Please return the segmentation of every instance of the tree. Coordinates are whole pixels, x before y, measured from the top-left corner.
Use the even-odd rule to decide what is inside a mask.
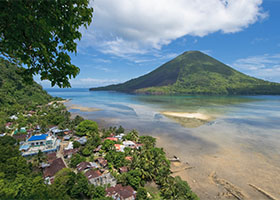
[[[87,160],[85,159],[87,158],[80,156],[82,155],[76,154],[72,156],[70,160],[70,165],[73,169],[74,168],[80,163]]]
[[[116,131],[117,134],[124,133],[125,130],[124,129],[122,126],[119,126],[119,127]]]
[[[106,193],[104,187],[100,186],[97,186],[91,185],[91,191],[90,191],[92,199],[102,199],[104,198]]]
[[[115,142],[107,139],[107,141],[106,139],[102,145],[102,150],[103,150],[107,152],[111,151],[112,150],[116,148],[114,146]]]
[[[136,130],[132,130],[132,131],[128,133],[128,134],[123,137],[124,140],[128,140],[135,141],[137,142],[139,137],[139,135],[137,131]]]
[[[27,68],[22,68],[21,72],[25,75],[26,79],[31,81],[33,75],[40,74],[42,80],[50,80],[52,85],[57,85],[60,87],[70,87],[69,78],[76,77],[79,72],[79,68],[72,64],[69,53],[77,53],[77,46],[76,41],[81,39],[82,34],[79,31],[81,26],[87,27],[91,22],[93,9],[89,7],[89,0],[55,1],[35,0],[37,1],[22,1],[6,0],[0,2],[0,49],[1,55],[18,64],[25,64]]]
[[[170,176],[170,177],[167,178],[165,183],[163,185],[162,183],[161,192],[161,196],[165,199],[175,199],[197,200],[199,199],[196,194],[192,192],[188,184],[184,181],[178,176],[177,176],[174,178]]]
[[[141,182],[141,174],[140,170],[130,170],[129,173],[128,171],[126,176],[128,184],[132,186],[134,189],[138,189],[139,186]]]
[[[150,136],[140,136],[139,141],[139,142],[143,144],[148,148],[150,148],[155,147],[156,143],[156,139],[154,137]]]
[[[85,120],[83,121],[77,126],[76,130],[76,134],[80,136],[86,136],[84,135],[92,136],[98,134],[98,126],[96,122],[89,120]]]
[[[139,187],[137,191],[137,193],[136,200],[148,200],[149,199],[147,193],[146,189],[142,187]]]

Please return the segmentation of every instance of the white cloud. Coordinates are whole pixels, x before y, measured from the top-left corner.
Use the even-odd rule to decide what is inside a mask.
[[[118,83],[120,82],[120,80],[114,79],[103,79],[87,78],[82,78],[78,79],[74,79],[70,81],[72,87],[94,87],[106,85]]]
[[[263,12],[261,6],[263,0],[96,0],[91,2],[95,11],[93,21],[88,30],[83,30],[83,38],[80,45],[85,46],[98,46],[102,52],[117,55],[123,57],[128,54],[144,54],[148,52],[152,49],[158,49],[174,40],[186,35],[199,36],[201,37],[214,32],[220,31],[224,33],[234,33],[240,31],[259,20],[264,18],[268,15]]]
[[[82,88],[97,87],[102,86],[119,83],[123,81],[122,80],[112,79],[104,79],[86,78],[81,78],[77,79],[71,79],[70,81],[72,89],[73,88]],[[51,88],[51,84],[50,81],[46,80],[41,81],[37,75],[34,80],[45,88]],[[55,87],[57,87],[56,85]]]
[[[264,79],[277,82],[280,82],[280,54],[264,54],[266,55],[253,56],[246,58],[236,60],[233,64],[233,65],[236,69],[241,71],[252,76],[253,76]]]

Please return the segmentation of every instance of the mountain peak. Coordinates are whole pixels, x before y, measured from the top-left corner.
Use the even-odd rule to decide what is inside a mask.
[[[199,51],[187,51],[180,55],[151,72],[145,75],[121,84],[107,86],[107,87],[92,88],[89,90],[109,90],[134,93],[157,94],[219,94],[223,95],[228,94],[280,94],[280,84],[266,81],[254,78],[237,71],[215,59]]]

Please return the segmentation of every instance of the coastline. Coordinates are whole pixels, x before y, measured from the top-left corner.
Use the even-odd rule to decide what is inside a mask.
[[[78,110],[82,112],[92,112],[101,111],[102,109],[91,107],[82,106],[74,104],[71,103],[71,99],[66,99],[68,100],[59,101],[59,103],[63,103],[66,107],[68,111],[73,110]],[[71,117],[72,115],[73,113],[71,113]],[[77,114],[74,113],[76,116]]]
[[[150,135],[157,139],[157,147],[163,148],[168,158],[171,158],[175,156],[180,158],[181,163],[172,162],[171,165],[172,176],[180,176],[183,180],[187,181],[193,191],[202,199],[261,199],[268,199],[250,185],[251,184],[260,188],[273,196],[278,197],[277,186],[280,185],[278,177],[280,173],[278,169],[273,166],[264,156],[260,157],[260,153],[252,151],[242,144],[232,142],[236,137],[236,130],[241,127],[233,127],[229,125],[225,127],[219,123],[214,123],[214,126],[201,126],[196,129],[186,129],[186,135],[193,135],[187,140],[180,140],[184,133],[183,131],[180,136],[176,136],[169,132],[156,133],[140,130],[140,135]],[[194,117],[190,113],[186,113],[187,117],[177,117],[178,121],[173,117],[169,117],[178,123],[186,127],[178,120],[190,122],[197,121],[204,123],[204,124],[210,121],[188,117]],[[102,127],[109,127],[107,118],[103,121],[99,118],[103,123],[97,122]],[[70,111],[71,115],[78,115],[74,111]],[[89,118],[85,111],[83,117]],[[213,119],[214,115],[207,119]],[[255,166],[260,166],[257,170]],[[128,131],[131,129],[125,129]]]

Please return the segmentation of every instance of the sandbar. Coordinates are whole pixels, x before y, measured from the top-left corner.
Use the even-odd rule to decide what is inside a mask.
[[[196,113],[180,112],[161,112],[161,114],[168,116],[174,117],[189,118],[193,118],[203,120],[210,120],[211,117],[205,114],[201,113]]]

